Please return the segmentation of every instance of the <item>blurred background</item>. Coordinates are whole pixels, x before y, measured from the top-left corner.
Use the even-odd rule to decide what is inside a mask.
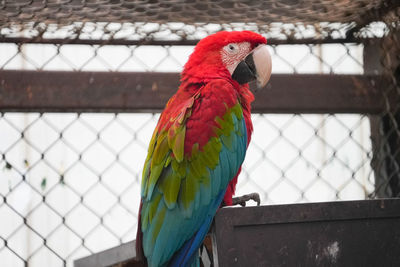
[[[362,199],[398,196],[400,154],[398,65],[399,45],[398,4],[384,1],[267,1],[263,4],[233,1],[183,3],[171,0],[165,5],[157,1],[2,1],[0,6],[0,261],[2,266],[72,266],[72,260],[133,240],[136,233],[141,174],[148,144],[162,108],[159,104],[150,102],[145,109],[121,103],[121,108],[109,107],[106,101],[116,99],[107,89],[65,99],[65,105],[56,106],[51,99],[63,102],[63,96],[76,93],[69,84],[57,83],[57,73],[71,80],[79,73],[88,72],[119,74],[129,72],[138,77],[145,72],[152,87],[124,84],[116,80],[117,85],[129,89],[135,102],[135,92],[157,90],[158,77],[164,73],[179,73],[198,40],[219,30],[251,30],[263,34],[268,40],[273,63],[273,77],[270,85],[255,94],[257,105],[252,116],[254,132],[239,180],[237,195],[259,192],[262,205]],[[322,81],[328,76],[351,80],[361,92],[343,85],[353,99],[343,98],[343,105],[334,98],[328,108],[299,107],[288,89],[277,87],[276,77],[307,77]],[[316,103],[330,103],[332,88],[326,94],[325,83],[313,83],[300,102],[309,97]],[[352,108],[350,103],[359,103],[357,97],[368,98],[368,105]],[[368,80],[368,86],[360,89],[356,79]],[[383,89],[376,81],[384,76],[388,81]],[[99,106],[86,107],[85,103],[100,100]],[[178,87],[170,88],[162,103],[175,91]],[[278,107],[287,98],[292,107]],[[82,81],[83,87],[96,81]],[[31,104],[37,93],[42,97]],[[25,86],[30,83],[43,86]],[[269,98],[269,91],[276,92]]]

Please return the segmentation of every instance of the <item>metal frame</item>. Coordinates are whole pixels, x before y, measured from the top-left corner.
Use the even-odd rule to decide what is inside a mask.
[[[20,37],[10,37],[0,36],[0,43],[27,44],[53,44],[57,45],[61,44],[76,45],[117,45],[138,46],[142,45],[165,46],[194,46],[200,41],[197,39],[169,40],[152,40],[154,39],[146,40],[110,39],[103,40],[101,39],[81,39],[77,38],[69,39],[45,38],[40,36],[32,38]],[[294,39],[284,39],[268,38],[268,45],[294,45],[292,44],[303,45],[328,44],[339,43],[362,43],[371,40],[380,40],[377,38],[360,38],[349,35],[344,38],[333,38],[329,36],[323,39],[310,38]]]
[[[33,111],[46,112],[50,111],[73,112],[86,112],[90,111],[103,112],[158,112],[162,111],[169,98],[174,94],[179,86],[179,73],[133,72],[81,72],[59,71],[25,71],[3,70],[0,74],[0,111]],[[251,86],[257,96],[252,109],[254,113],[351,113],[376,114],[382,112],[384,107],[380,88],[385,87],[386,81],[380,76],[375,74],[367,75],[339,75],[317,74],[275,74],[265,89],[257,91],[253,83]]]

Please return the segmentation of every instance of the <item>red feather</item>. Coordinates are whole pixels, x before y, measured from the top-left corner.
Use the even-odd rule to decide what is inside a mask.
[[[232,80],[230,73],[222,63],[221,56],[221,48],[230,43],[250,42],[253,48],[259,44],[264,44],[267,42],[264,37],[256,33],[249,31],[243,31],[231,32],[221,31],[201,40],[196,46],[187,63],[185,64],[181,79],[182,82],[197,83],[205,83],[216,78],[224,78],[230,80]]]
[[[254,99],[254,96],[249,89],[249,85],[239,85],[231,76],[229,72],[223,64],[221,58],[221,48],[230,43],[250,42],[253,48],[259,44],[264,44],[268,41],[264,37],[256,33],[248,31],[229,32],[221,31],[199,41],[185,66],[181,76],[182,83],[177,93],[168,103],[173,103],[173,106],[168,104],[165,112],[172,112],[176,108],[175,104],[185,100],[197,93],[199,89],[209,82],[216,79],[222,79],[231,83],[237,91],[237,95],[232,97],[239,97],[243,110],[248,136],[247,144],[249,144],[253,127],[251,120],[251,103]],[[190,156],[193,143],[199,143],[200,148],[207,143],[212,133],[204,134],[187,134],[185,142],[185,154]],[[241,170],[241,167],[236,176],[233,178],[228,187],[224,199],[225,205],[232,205],[232,197],[235,193],[238,176]],[[216,116],[224,114],[225,110],[216,110],[210,106],[208,109],[202,110],[198,114],[208,112],[212,112]],[[192,129],[197,129],[198,133],[201,133],[202,128],[197,126],[195,119],[191,119],[187,126],[187,130]],[[212,124],[216,122],[208,122]]]

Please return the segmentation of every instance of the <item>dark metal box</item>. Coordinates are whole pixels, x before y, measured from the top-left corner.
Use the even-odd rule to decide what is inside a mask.
[[[353,266],[357,267],[372,266],[382,267],[395,266],[400,266],[400,200],[396,199],[357,201],[301,204],[268,206],[241,208],[226,208],[219,211],[216,217],[213,232],[213,250],[215,266],[277,266],[302,266],[306,267],[319,266]]]

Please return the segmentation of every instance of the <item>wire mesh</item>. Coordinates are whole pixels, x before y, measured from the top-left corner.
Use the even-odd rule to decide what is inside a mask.
[[[10,44],[0,43],[0,69],[9,70],[15,69],[36,70],[92,71],[135,71],[180,72],[194,46],[143,46],[91,45],[66,45],[44,44]],[[332,44],[314,45],[310,44],[288,45],[273,45],[269,47],[274,63],[274,73],[306,73],[359,74],[363,73],[363,61],[362,57],[363,45],[350,43]]]
[[[1,158],[0,167],[2,174],[0,216],[10,218],[2,222],[0,235],[4,243],[0,251],[0,257],[16,266],[28,262],[30,266],[39,266],[45,262],[48,266],[71,265],[72,260],[134,239],[139,198],[140,177],[148,143],[159,114],[45,113],[6,113],[1,114],[0,122]],[[370,129],[368,117],[361,115],[279,115],[253,114],[255,131],[238,185],[238,195],[251,192],[260,192],[263,204],[304,202],[343,199],[364,199],[374,191],[374,175],[370,168],[371,154]],[[31,44],[1,44],[7,51],[2,58],[1,69],[63,70],[76,71],[180,71],[193,46],[122,46]],[[324,45],[277,45],[271,47],[275,72],[290,73],[362,73],[362,45],[350,44],[328,44]]]
[[[103,8],[97,9],[88,1],[67,1],[64,7],[57,1],[17,1],[13,5],[8,1],[1,1],[0,9],[0,70],[28,70],[176,72],[181,70],[198,39],[220,30],[253,30],[264,34],[271,42],[270,49],[274,66],[274,73],[364,74],[363,42],[349,43],[349,31],[356,29],[353,38],[380,38],[380,70],[390,82],[390,86],[382,90],[385,101],[385,111],[378,115],[348,114],[253,114],[254,133],[239,181],[237,194],[260,192],[263,204],[395,197],[400,195],[400,137],[399,40],[398,9],[391,11],[383,23],[373,23],[361,29],[356,27],[363,22],[359,14],[371,11],[368,19],[375,18],[380,12],[372,12],[383,4],[379,1],[353,1],[338,5],[336,1],[321,1],[332,5],[319,4],[300,6],[306,10],[302,16],[298,8],[287,8],[284,17],[279,11],[282,7],[271,8],[270,15],[282,19],[279,23],[267,23],[252,8],[241,5],[234,6],[241,16],[245,12],[249,19],[240,19],[241,23],[224,22],[224,13],[215,21],[203,10],[182,22],[165,23],[171,20],[173,6],[162,6],[172,12],[161,18],[163,12],[145,15],[156,17],[155,22],[132,22],[130,11],[140,8],[133,2],[103,1]],[[148,142],[160,114],[94,113],[24,113],[1,112],[0,118],[0,262],[6,266],[72,266],[73,260],[111,247],[135,238],[141,173]],[[105,22],[94,22],[90,10],[97,16],[103,12]],[[231,1],[220,1],[214,9],[219,10]],[[323,17],[339,22],[321,22]],[[264,6],[256,4],[258,10],[265,10]],[[206,2],[207,10],[214,5]],[[237,13],[226,13],[230,18]]]
[[[244,2],[224,0],[218,1],[185,1],[139,1],[112,1],[108,0],[98,1],[36,1],[1,1],[0,6],[3,17],[0,23],[4,24],[14,22],[46,21],[60,23],[64,22],[97,20],[100,14],[103,21],[121,22],[132,21],[185,21],[191,23],[201,21],[224,23],[235,21],[255,22],[264,23],[272,21],[290,22],[305,21],[341,21],[345,22],[352,21],[360,21],[358,14],[367,12],[382,7],[383,1],[375,1],[359,0],[351,2],[340,2],[329,0],[322,0],[314,1],[308,0],[295,2],[285,1],[278,3],[271,1],[248,1]],[[243,17],[243,13],[250,15]],[[355,12],[348,12],[349,9]]]
[[[38,42],[54,38],[63,39],[62,43],[75,42],[81,40],[96,40],[109,41],[134,40],[144,42],[151,40],[167,39],[172,40],[189,40],[198,39],[220,30],[228,30],[247,29],[266,34],[266,38],[283,39],[303,39],[309,37],[316,39],[339,38],[345,37],[346,31],[365,21],[374,21],[380,15],[376,10],[387,8],[384,1],[369,1],[365,0],[349,1],[316,0],[298,1],[282,1],[278,3],[274,1],[245,1],[241,2],[228,0],[214,1],[126,1],[36,1],[0,1],[0,23],[3,27],[0,36],[4,41],[11,37],[28,38],[34,42]],[[359,16],[364,13],[364,17]]]
[[[100,251],[133,239],[135,235],[137,210],[139,202],[140,174],[144,160],[147,145],[158,116],[150,114],[56,114],[50,113],[38,114],[4,113],[0,120],[2,140],[0,169],[2,170],[0,216],[8,219],[1,222],[1,237],[4,243],[0,253],[0,257],[15,263],[17,258],[34,266],[43,259],[49,266],[63,265],[78,257]],[[374,180],[370,165],[369,121],[367,117],[356,115],[276,115],[254,114],[255,132],[238,185],[238,193],[259,192],[264,203],[288,203],[345,199],[365,199],[374,189]]]

